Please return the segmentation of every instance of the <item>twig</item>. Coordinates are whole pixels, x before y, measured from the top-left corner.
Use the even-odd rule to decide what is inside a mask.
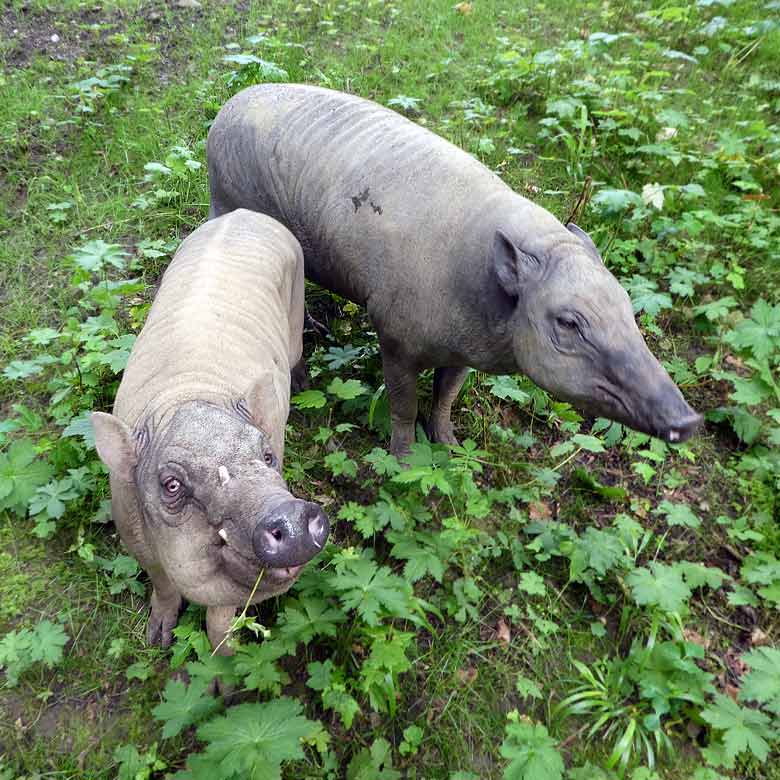
[[[568,747],[568,745],[575,741],[588,727],[591,723],[587,723],[582,726],[576,731],[570,735],[564,740],[558,744],[558,750],[563,750]]]
[[[572,222],[576,224],[580,215],[590,198],[592,190],[592,178],[589,174],[584,181],[582,190],[578,199],[574,206],[570,215],[567,219],[564,224]]]
[[[248,608],[251,603],[259,584],[262,579],[266,569],[261,569],[255,583],[244,607],[240,615],[236,617],[223,638],[222,639],[212,652],[212,657],[216,655],[218,651],[240,624],[242,620],[246,617],[246,613]]]

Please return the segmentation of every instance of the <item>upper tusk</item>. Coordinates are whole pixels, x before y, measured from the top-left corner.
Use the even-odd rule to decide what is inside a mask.
[[[313,545],[319,549],[322,549],[322,544],[318,543],[315,539],[312,539],[312,543],[315,544]]]
[[[230,481],[231,477],[227,469],[223,464],[218,467],[218,472],[221,485],[223,486]]]

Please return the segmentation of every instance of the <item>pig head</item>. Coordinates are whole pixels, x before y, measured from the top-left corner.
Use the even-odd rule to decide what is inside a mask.
[[[329,522],[319,505],[292,497],[281,475],[282,450],[255,420],[264,416],[251,408],[259,400],[251,395],[227,407],[199,400],[182,402],[161,426],[149,420],[132,431],[116,416],[99,412],[92,415],[98,453],[110,469],[117,521],[129,516],[128,528],[119,529],[125,541],[150,575],[155,589],[149,628],[149,640],[169,645],[181,598],[213,608],[226,608],[230,616],[248,600],[255,585],[254,602],[282,593],[294,582],[303,566],[322,550],[329,532]]]
[[[591,414],[606,417],[673,443],[688,440],[702,420],[686,402],[677,386],[648,348],[636,324],[630,298],[604,264],[591,238],[574,224],[568,224],[569,237],[559,235],[557,241],[535,246],[500,229],[495,232],[491,261],[500,292],[508,298],[511,313],[508,325],[516,366],[546,390]]]

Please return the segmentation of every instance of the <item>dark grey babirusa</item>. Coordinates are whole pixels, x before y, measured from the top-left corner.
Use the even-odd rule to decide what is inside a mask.
[[[207,149],[212,218],[241,207],[256,210],[280,220],[302,244],[307,277],[366,308],[379,337],[392,420],[391,451],[403,455],[413,441],[417,411],[416,379],[421,369],[434,368],[433,402],[427,430],[434,442],[455,443],[450,410],[470,366],[489,373],[523,372],[542,387],[593,415],[601,415],[675,442],[690,437],[702,419],[687,404],[673,381],[648,349],[636,325],[629,297],[605,266],[591,238],[575,225],[564,226],[544,209],[517,194],[472,156],[417,124],[374,102],[334,91],[305,85],[271,84],[247,88],[226,103],[210,130]]]

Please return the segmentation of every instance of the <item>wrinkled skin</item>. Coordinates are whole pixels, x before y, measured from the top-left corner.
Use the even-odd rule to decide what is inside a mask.
[[[211,615],[233,618],[236,608],[247,601],[262,571],[262,577],[252,599],[255,603],[287,591],[304,565],[321,551],[328,534],[328,520],[317,505],[292,497],[280,473],[280,464],[265,433],[256,426],[243,403],[229,409],[198,401],[183,404],[161,431],[143,426],[135,437],[113,416],[96,413],[94,425],[99,437],[99,451],[111,465],[114,502],[126,501],[128,485],[120,475],[133,475],[132,487],[143,523],[142,539],[128,545],[150,574],[154,587],[148,635],[149,641],[169,646],[183,596],[191,602],[208,605]],[[121,463],[103,449],[110,436],[122,436],[128,454]],[[228,627],[212,625],[209,620],[209,635],[220,636]],[[126,515],[120,505],[114,517]]]
[[[207,631],[213,646],[223,654],[231,651],[223,641],[236,612],[250,599],[255,603],[283,592],[294,582],[303,566],[323,549],[329,530],[327,519],[318,505],[292,497],[281,475],[285,426],[289,409],[290,368],[300,359],[303,316],[303,272],[300,246],[282,226],[262,215],[239,210],[200,227],[183,242],[167,270],[143,329],[135,343],[116,398],[114,414],[92,413],[97,451],[111,473],[112,516],[123,541],[149,575],[153,585],[148,640],[168,647],[183,599],[207,606]]]
[[[544,388],[590,413],[602,415],[674,442],[691,437],[701,418],[688,406],[673,381],[649,351],[638,330],[625,292],[605,267],[590,237],[574,225],[564,227],[553,215],[519,195],[470,155],[398,114],[365,99],[305,85],[271,84],[247,88],[226,103],[210,129],[207,149],[212,219],[240,207],[274,216],[293,232],[303,248],[307,277],[365,307],[378,333],[392,420],[391,451],[402,456],[414,439],[417,410],[416,378],[422,370],[434,367],[433,401],[427,427],[433,441],[456,444],[450,411],[470,367],[490,373],[524,372]]]

